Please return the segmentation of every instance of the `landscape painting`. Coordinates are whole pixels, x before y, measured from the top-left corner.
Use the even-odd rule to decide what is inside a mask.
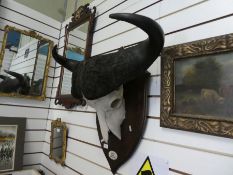
[[[209,55],[198,57],[194,57],[182,59],[178,59],[175,61],[174,72],[175,98],[174,103],[174,113],[180,114],[184,114],[212,116],[223,119],[227,118],[229,119],[233,119],[233,52],[226,52],[219,54]]]
[[[12,170],[14,170],[14,162],[16,146],[17,132],[17,125],[0,125],[0,172]]]

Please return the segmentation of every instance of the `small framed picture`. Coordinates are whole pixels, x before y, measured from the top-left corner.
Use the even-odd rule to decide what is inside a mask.
[[[0,117],[0,174],[4,172],[8,172],[17,170],[21,170],[23,165],[23,160],[24,144],[25,130],[26,120],[27,119],[23,118],[22,118]]]

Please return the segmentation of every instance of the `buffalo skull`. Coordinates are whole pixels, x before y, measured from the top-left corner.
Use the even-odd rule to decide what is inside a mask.
[[[111,131],[120,141],[121,137],[121,125],[123,121],[125,118],[125,104],[123,96],[123,87],[122,85],[119,89],[115,90],[103,97],[94,100],[90,100],[86,99],[88,105],[96,109],[100,127],[102,136],[105,143],[108,143],[108,132]]]
[[[80,62],[68,59],[66,57],[62,56],[57,53],[57,46],[54,47],[52,54],[56,61],[64,67],[72,72],[72,82],[71,93],[74,98],[87,100],[87,104],[95,108],[97,112],[100,129],[103,138],[101,142],[105,142],[108,143],[109,135],[109,130],[113,134],[120,140],[121,138],[121,125],[125,117],[125,99],[123,97],[123,84],[135,79],[138,77],[143,75],[160,54],[164,44],[164,34],[159,24],[153,20],[147,17],[135,14],[119,13],[109,15],[111,18],[127,22],[132,24],[138,27],[148,34],[149,38],[131,47],[125,48],[120,48],[117,52],[95,56],[88,58],[84,61]]]

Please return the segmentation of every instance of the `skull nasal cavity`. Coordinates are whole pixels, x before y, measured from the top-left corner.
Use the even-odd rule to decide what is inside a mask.
[[[121,100],[122,99],[116,99],[111,103],[111,107],[114,108],[118,107]]]

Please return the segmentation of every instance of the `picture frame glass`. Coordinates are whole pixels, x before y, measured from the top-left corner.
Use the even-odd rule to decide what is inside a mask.
[[[64,130],[63,132],[63,128],[59,127],[55,127],[53,130],[53,144],[52,153],[54,157],[54,159],[60,160],[61,159],[62,159],[63,154],[62,150],[63,151],[62,147],[63,145],[62,146],[63,142],[63,136],[64,138],[63,134]]]
[[[16,148],[17,132],[18,126],[16,125],[0,125],[0,172],[2,172],[14,170],[14,164]]]
[[[175,88],[174,113],[181,114],[188,114],[187,117],[194,115],[205,116],[210,116],[213,118],[226,119],[233,120],[233,73],[232,69],[233,65],[233,52],[227,52],[219,54],[208,55],[197,57],[193,57],[182,59],[176,59],[174,67],[174,84]]]

